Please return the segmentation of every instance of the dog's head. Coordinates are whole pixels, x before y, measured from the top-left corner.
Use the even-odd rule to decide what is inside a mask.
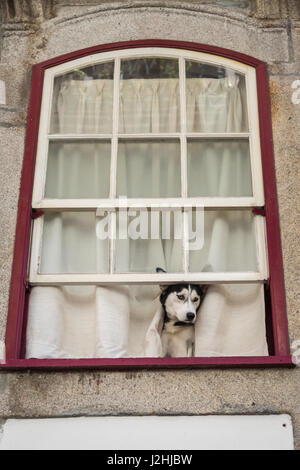
[[[204,297],[207,287],[194,284],[177,284],[164,287],[160,296],[160,301],[163,307],[168,320],[173,320],[189,324],[195,323],[197,314]],[[159,267],[156,272],[164,272]]]

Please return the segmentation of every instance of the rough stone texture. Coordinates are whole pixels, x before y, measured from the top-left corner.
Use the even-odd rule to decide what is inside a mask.
[[[286,2],[282,2],[281,0],[272,0],[271,2],[268,0],[256,0],[256,4],[255,15],[257,18],[272,19],[276,19],[281,17],[281,11],[282,5]]]
[[[22,67],[18,69],[17,67],[10,65],[0,65],[0,80],[5,81],[6,85],[6,97],[7,103],[12,103],[15,108],[22,109],[25,107],[29,93],[30,87],[30,82],[28,78],[30,75],[29,70],[24,75],[25,70]],[[0,114],[0,121],[3,114],[4,120],[5,111]],[[9,107],[5,109],[8,111]]]
[[[24,128],[9,127],[0,124],[0,146],[1,150],[0,155],[0,182],[1,194],[0,217],[1,222],[0,229],[0,283],[1,287],[0,296],[0,340],[4,340],[7,309],[10,281],[10,276],[13,256],[18,197],[24,148]]]
[[[290,16],[291,19],[300,19],[300,2],[297,0],[289,0],[288,4]]]
[[[295,21],[293,24],[291,34],[292,34],[293,44],[293,50],[295,62],[299,64],[300,62],[300,21]]]
[[[158,37],[164,39],[190,40],[233,49],[262,59],[269,64],[276,169],[280,211],[290,336],[292,342],[300,339],[298,288],[297,281],[299,261],[297,239],[299,204],[299,143],[300,105],[292,104],[292,83],[300,77],[300,8],[298,0],[246,0],[198,1],[162,0],[118,1],[57,0],[50,13],[40,9],[38,15],[27,5],[44,6],[42,1],[22,2],[24,9],[19,16],[5,14],[0,65],[0,79],[5,80],[7,89],[7,106],[0,106],[0,196],[1,200],[0,219],[0,340],[4,339],[16,217],[30,79],[31,64],[65,53],[106,42]],[[121,372],[52,372],[0,373],[0,418],[124,414],[223,414],[288,413],[293,417],[296,445],[300,449],[300,435],[299,368],[292,370],[275,369],[259,370],[201,370]]]
[[[300,369],[290,370],[222,370],[174,371],[110,372],[44,373],[0,374],[0,408],[4,417],[47,417],[91,415],[143,415],[244,414],[266,414],[289,413],[299,406],[299,390],[293,385],[299,381]]]
[[[172,8],[119,8],[115,10],[113,15],[103,7],[97,7],[79,16],[73,17],[63,23],[60,18],[53,20],[50,25],[45,25],[44,34],[47,39],[47,47],[39,51],[38,58],[43,60],[50,56],[57,55],[74,50],[74,43],[83,44],[87,47],[104,42],[109,38],[111,42],[138,39],[142,37],[150,38],[157,37],[164,39],[179,39],[200,42],[245,52],[249,54],[255,49],[257,58],[270,62],[277,62],[280,57],[282,62],[289,62],[289,52],[288,35],[286,29],[279,25],[274,25],[273,27],[256,29],[256,20],[250,19],[241,21],[240,14],[233,18],[228,17],[225,21],[218,8],[214,20],[215,28],[211,28],[212,15],[203,11],[198,16],[195,11]],[[87,21],[89,25],[89,34],[86,38],[86,31],[78,26],[83,21]],[[126,28],[120,28],[121,24],[126,24]],[[236,40],[239,36],[238,45]],[[177,26],[172,27],[172,23]]]
[[[292,84],[297,77],[272,77],[270,83],[272,110],[272,122],[273,126],[274,148],[276,157],[276,171],[283,249],[287,303],[288,307],[290,328],[290,337],[292,342],[300,338],[299,309],[299,294],[297,284],[299,287],[299,260],[296,255],[299,249],[299,219],[300,209],[299,198],[294,196],[300,192],[299,156],[300,150],[299,132],[300,114],[300,105],[296,105],[292,103],[292,95],[294,91]]]
[[[7,23],[31,22],[32,21],[39,20],[48,19],[52,17],[54,13],[54,0],[3,0],[3,5],[4,21]]]
[[[248,12],[253,4],[257,1],[255,0],[197,0],[191,0],[188,2],[182,2],[182,0],[176,0],[178,4],[186,3],[203,4],[214,6],[218,5],[226,8],[247,10]],[[71,0],[56,0],[56,5],[60,7],[77,7],[89,5],[92,6],[96,6],[100,3],[121,3],[117,0],[102,0],[101,2],[93,0],[78,0],[75,2]],[[167,1],[164,2],[166,5]]]

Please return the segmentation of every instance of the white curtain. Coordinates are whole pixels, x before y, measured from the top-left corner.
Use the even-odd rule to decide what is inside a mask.
[[[160,328],[162,319],[158,286],[104,287],[34,287],[30,299],[26,357],[61,358],[160,356]],[[196,356],[267,355],[263,286],[220,285],[210,287],[198,317],[196,329]],[[41,269],[41,273],[96,273],[108,272],[108,241],[96,238],[96,226],[102,221],[92,213],[76,213],[50,214],[45,216]],[[119,144],[117,179],[118,194],[130,197],[180,197],[180,154],[177,142],[123,142]],[[108,197],[110,154],[108,142],[64,143],[50,147],[46,188],[46,197]],[[251,214],[243,211],[209,211],[205,217],[205,242],[202,250],[190,252],[191,271],[222,271],[239,270],[248,271],[256,269],[255,241]],[[235,142],[228,144],[190,142],[188,151],[190,196],[241,196],[251,194],[251,178],[248,150],[244,143]],[[180,128],[179,83],[176,79],[122,80],[120,98],[120,133],[178,132]],[[189,132],[240,132],[244,127],[245,100],[239,86],[238,77],[220,79],[187,79],[187,111]],[[111,132],[112,80],[70,80],[55,90],[57,128],[60,133],[107,133]],[[117,272],[154,272],[157,266],[173,272],[181,271],[181,241],[172,240],[117,240]],[[174,235],[174,222],[170,233]]]

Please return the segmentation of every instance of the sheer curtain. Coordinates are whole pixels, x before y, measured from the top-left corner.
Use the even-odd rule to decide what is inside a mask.
[[[66,287],[33,287],[30,299],[26,357],[37,358],[68,358],[146,356],[160,354],[159,337],[162,314],[159,302],[159,286]],[[263,286],[217,285],[209,288],[196,324],[196,355],[206,356],[251,355],[267,355]],[[101,220],[93,213],[68,212],[45,215],[41,265],[41,273],[108,273],[108,241],[97,238],[96,229]],[[107,198],[109,193],[110,142],[66,141],[50,145],[45,197],[64,198]],[[180,151],[176,141],[121,141],[119,143],[117,178],[117,195],[131,197],[180,197]],[[256,268],[255,242],[251,215],[241,211],[219,211],[206,214],[205,241],[203,250],[190,252],[190,271],[251,270]],[[178,79],[134,79],[121,81],[120,106],[120,133],[170,133],[180,131]],[[248,151],[238,142],[231,147],[210,142],[202,143],[190,142],[188,152],[190,196],[241,196],[251,194],[251,177]],[[241,93],[238,77],[218,79],[187,79],[188,132],[240,132],[244,121]],[[57,98],[56,125],[58,133],[111,133],[112,80],[68,80],[55,90]],[[172,223],[170,240],[117,240],[116,253],[116,268],[118,272],[155,272],[157,265],[171,272],[181,271],[181,241],[174,239],[175,223]]]

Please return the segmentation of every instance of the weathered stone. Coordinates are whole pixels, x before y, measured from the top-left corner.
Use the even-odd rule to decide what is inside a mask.
[[[10,108],[26,108],[27,106],[30,89],[30,75],[28,72],[28,66],[24,65],[20,67],[8,65],[0,65],[0,80],[4,81],[6,89],[6,105]]]
[[[11,23],[30,22],[50,18],[53,16],[54,8],[54,0],[3,0],[4,22]]]
[[[291,20],[292,19],[300,19],[300,4],[299,0],[289,0],[288,4],[289,8],[289,12]]]
[[[296,286],[299,285],[299,272],[297,256],[294,255],[298,250],[299,228],[299,217],[300,209],[299,198],[295,198],[295,194],[300,192],[300,166],[299,161],[300,147],[299,136],[300,114],[300,104],[293,104],[292,97],[294,90],[292,85],[296,77],[285,77],[287,78],[272,77],[270,84],[272,111],[272,118],[277,186],[279,202],[283,252],[285,272],[286,291],[291,341],[300,339],[299,308],[299,297],[298,290]]]
[[[289,47],[287,29],[279,26],[264,28],[255,27],[256,23],[253,19],[245,19],[244,15],[236,13],[234,17],[228,16],[224,22],[224,17],[220,15],[220,8],[215,14],[203,12],[199,13],[182,8],[178,10],[173,7],[163,8],[119,8],[110,10],[104,5],[79,14],[70,18],[59,18],[43,25],[43,31],[48,39],[47,48],[40,51],[37,59],[42,60],[81,48],[83,44],[87,47],[103,43],[155,37],[159,38],[200,42],[239,51],[256,57],[269,63],[281,61],[285,62],[289,60]],[[90,34],[86,35],[86,24],[88,20]],[[119,28],[123,24],[127,27]]]
[[[291,30],[293,45],[294,61],[299,67],[299,73],[300,71],[300,22],[298,21],[293,24],[292,31]]]
[[[0,155],[0,195],[1,199],[0,212],[0,283],[1,287],[0,294],[0,339],[3,340],[5,336],[7,312],[11,270],[14,247],[14,238],[15,232],[21,171],[24,148],[24,128],[4,127],[0,127],[0,146],[1,150]]]
[[[1,409],[4,417],[19,417],[74,416],[83,415],[92,416],[127,414],[131,415],[212,414],[231,414],[280,413],[287,410],[295,410],[299,404],[299,394],[296,386],[300,378],[300,369],[290,370],[196,370],[121,372],[102,372],[98,371],[66,372],[51,374],[37,372],[25,373],[8,373],[8,383],[0,398],[7,405]]]
[[[281,6],[285,3],[284,0],[272,0],[270,3],[270,0],[255,0],[255,11],[254,15],[258,18],[269,19],[276,19],[281,17]]]

